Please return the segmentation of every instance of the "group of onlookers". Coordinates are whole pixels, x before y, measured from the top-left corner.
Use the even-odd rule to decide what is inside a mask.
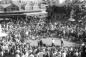
[[[80,47],[67,47],[53,46],[55,45],[49,46],[40,46],[42,45],[36,46],[30,46],[29,44],[19,43],[15,42],[13,46],[13,43],[8,45],[6,43],[6,45],[3,43],[0,44],[0,56],[3,57],[7,57],[5,56],[10,57],[82,57],[86,56],[86,50],[85,52],[86,48],[85,45]]]
[[[30,39],[31,40],[33,37],[32,36],[34,36],[34,38],[40,39],[39,38],[44,37],[44,35],[41,35],[41,33],[39,33],[40,32],[42,31],[42,34],[44,33],[46,33],[45,35],[47,34],[47,35],[50,35],[49,37],[51,37],[52,34],[54,30],[57,31],[57,33],[59,36],[63,36],[66,37],[66,36],[71,36],[72,35],[73,36],[73,33],[76,33],[76,34],[81,35],[82,30],[84,32],[85,30],[82,29],[81,27],[78,27],[77,23],[76,25],[73,25],[73,24],[67,24],[65,23],[65,24],[60,22],[58,22],[54,24],[49,24],[45,26],[45,24],[47,24],[46,21],[45,24],[43,23],[44,21],[39,19],[40,21],[37,20],[37,21],[33,18],[33,20],[32,21],[30,21],[30,23],[27,22],[24,22],[24,21],[16,21],[16,23],[13,22],[4,23],[0,25],[2,26],[2,32],[4,32],[8,34],[8,36],[5,36],[5,37],[0,37],[0,56],[3,56],[4,57],[4,56],[8,56],[9,57],[9,56],[13,56],[13,57],[61,57],[62,56],[62,57],[83,57],[83,54],[85,57],[86,51],[85,51],[85,47],[83,47],[81,50],[80,48],[77,49],[77,48],[73,48],[71,47],[71,48],[61,48],[61,47],[57,47],[52,44],[52,46],[50,47],[45,44],[42,45],[42,43],[41,42],[39,42],[37,47],[32,47],[32,46],[30,46],[30,42],[28,41]],[[77,38],[74,35],[75,39]],[[48,32],[50,32],[49,34],[47,34]],[[46,27],[47,29],[44,28]],[[43,27],[42,25],[44,25]],[[42,30],[41,28],[43,28]],[[39,33],[39,35],[37,33]],[[70,35],[70,33],[72,34]],[[36,36],[38,36],[38,38]],[[41,37],[39,37],[40,35]],[[47,38],[46,36],[45,38]],[[63,34],[63,35],[60,34]],[[50,25],[48,26],[48,25]],[[51,26],[49,27],[49,26]],[[84,34],[82,33],[82,34]],[[40,28],[40,29],[39,29]],[[43,30],[43,31],[42,31]],[[50,31],[51,31],[51,32]],[[56,33],[55,33],[56,34]],[[80,34],[79,33],[80,33]],[[70,37],[69,38],[70,38]],[[42,46],[41,45],[42,45]]]
[[[86,31],[84,23],[83,25],[82,25],[75,22],[69,22],[71,21],[65,22],[59,22],[61,21],[50,23],[52,22],[48,23],[45,21],[47,21],[46,17],[45,19],[41,19],[37,17],[33,16],[35,17],[28,17],[28,20],[17,20],[9,22],[5,23],[7,22],[2,22],[1,24],[4,32],[5,31],[7,33],[9,33],[11,35],[15,35],[19,37],[26,38],[26,36],[30,36],[28,37],[33,36],[37,37],[35,36],[47,37],[53,37],[54,35],[57,36],[58,39],[60,37],[58,36],[66,38],[71,38],[72,40],[76,39],[77,40],[82,40],[82,37],[85,41],[86,36],[86,32],[84,31]],[[25,35],[26,34],[28,35]]]

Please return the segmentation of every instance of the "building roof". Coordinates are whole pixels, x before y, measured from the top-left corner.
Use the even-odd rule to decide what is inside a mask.
[[[4,8],[5,8],[13,4],[19,7],[21,7],[21,5],[24,5],[25,7],[26,4],[22,2],[23,3],[16,2],[18,1],[13,1],[12,3],[6,4],[0,4],[0,8],[2,6]]]
[[[1,7],[6,8],[12,4],[0,4]]]
[[[21,5],[26,5],[26,3],[21,2],[23,3],[21,3],[14,1],[12,3],[19,7],[21,7]]]

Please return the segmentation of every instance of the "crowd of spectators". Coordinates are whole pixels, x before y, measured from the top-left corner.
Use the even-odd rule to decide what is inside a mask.
[[[3,32],[7,34],[7,36],[1,37],[0,38],[0,53],[2,57],[5,56],[11,55],[13,56],[28,57],[28,56],[33,57],[57,57],[62,55],[60,54],[67,54],[63,56],[74,57],[72,56],[76,57],[80,57],[81,55],[81,49],[79,48],[63,48],[63,49],[59,47],[54,46],[48,47],[50,46],[46,46],[46,44],[41,47],[40,45],[36,47],[34,47],[30,46],[30,44],[29,40],[34,40],[44,38],[53,37],[54,39],[55,34],[57,38],[66,38],[74,40],[77,39],[83,41],[84,38],[85,40],[86,35],[85,37],[86,32],[85,31],[85,26],[84,28],[82,27],[84,25],[83,23],[82,26],[80,26],[80,24],[79,24],[75,22],[65,21],[67,22],[62,22],[58,21],[53,23],[49,22],[51,23],[47,23],[47,19],[45,18],[39,18],[34,16],[32,17],[28,17],[28,21],[26,21],[23,19],[24,20],[19,19],[18,21],[14,22],[12,19],[7,22],[6,21],[6,20],[1,23],[1,27],[2,31]]]
[[[50,47],[45,46],[43,47],[44,46],[40,47],[41,46],[35,47],[29,47],[27,48],[25,44],[25,46],[21,45],[22,46],[19,45],[15,46],[10,47],[10,49],[5,50],[7,49],[4,50],[4,48],[0,53],[2,54],[0,55],[4,57],[5,56],[21,57],[62,57],[60,56],[65,57],[81,57],[81,53],[80,49],[76,48],[71,48],[73,47],[69,48],[63,48],[63,50],[59,47],[54,46]]]
[[[61,8],[61,10],[62,12],[57,11],[57,9],[55,10],[53,9],[54,7],[51,8],[54,10],[49,10],[54,12],[50,13],[52,12],[47,13],[51,15],[48,16],[52,19],[52,22],[50,21],[46,18],[40,18],[35,16],[29,17],[26,18],[28,19],[18,18],[20,19],[16,18],[14,19],[9,18],[1,21],[1,20],[0,18],[1,23],[0,21],[0,33],[5,33],[8,35],[1,37],[0,38],[0,57],[86,57],[86,48],[85,46],[81,47],[82,46],[76,47],[69,47],[55,46],[53,42],[51,46],[47,46],[47,45],[42,43],[41,40],[43,38],[57,38],[61,39],[62,38],[72,41],[77,42],[77,41],[81,42],[81,43],[86,41],[86,22],[85,18],[86,20],[85,14],[84,17],[81,17],[77,20],[76,18],[75,21],[71,21],[67,20],[68,21],[63,21],[63,19],[60,18],[63,17],[64,19],[65,20],[66,19],[62,16],[60,15],[62,14],[66,16],[65,14],[67,14],[67,17],[71,16],[69,14],[71,10],[72,9],[67,8],[69,9],[63,10],[65,8]],[[38,46],[31,46],[29,40],[38,40]],[[52,16],[59,15],[56,12],[56,11],[60,14],[58,18],[56,16],[55,18]],[[56,21],[53,22],[54,18]],[[61,21],[57,19],[61,19],[62,21]],[[59,7],[55,7],[57,8],[59,9]],[[64,14],[62,13],[65,12]],[[78,14],[77,11],[76,13]],[[69,12],[66,12],[67,11]]]

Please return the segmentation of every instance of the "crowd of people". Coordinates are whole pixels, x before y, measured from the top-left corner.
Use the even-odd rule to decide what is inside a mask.
[[[62,57],[60,56],[65,57],[81,57],[81,52],[79,50],[81,49],[75,49],[74,47],[74,50],[71,46],[71,48],[64,48],[63,51],[60,47],[56,47],[54,46],[50,47],[44,46],[46,47],[39,47],[41,46],[37,47],[28,47],[27,49],[26,45],[24,46],[16,45],[18,46],[13,46],[9,49],[0,51],[2,57],[10,56],[17,57]]]
[[[28,17],[28,15],[26,19],[20,16],[20,19],[18,16],[18,18],[16,17],[8,18],[1,20],[0,18],[0,57],[86,57],[86,46],[85,44],[77,46],[78,47],[72,46],[64,47],[64,43],[65,42],[61,41],[61,47],[60,45],[56,46],[52,41],[52,44],[48,46],[47,44],[48,42],[47,43],[43,43],[42,38],[59,38],[59,39],[63,38],[69,41],[72,41],[76,43],[78,41],[80,42],[78,43],[86,42],[86,20],[85,13],[80,13],[83,12],[81,11],[78,13],[78,12],[80,9],[75,6],[75,7],[72,6],[71,8],[70,5],[68,9],[67,9],[55,6],[52,6],[54,7],[49,8],[48,13],[49,18],[48,19],[46,18],[40,18],[36,16],[32,16]],[[37,40],[37,46],[35,46],[31,45],[31,44],[30,40],[35,41],[33,40]],[[74,22],[74,20],[72,21],[68,20],[68,19],[71,14],[72,17],[72,18],[76,17],[75,20]],[[73,8],[74,9],[74,13],[73,11],[70,10]],[[83,11],[84,12],[86,11],[83,9],[82,9]],[[66,21],[63,21],[63,19],[65,20],[66,18]],[[72,12],[70,14],[70,11]],[[76,13],[77,13],[77,14],[73,14]],[[55,10],[54,8],[55,7]],[[82,15],[84,16],[81,16]],[[53,20],[50,20],[51,19]]]
[[[36,17],[30,17],[30,18],[26,23],[25,20],[21,21],[23,20],[19,20],[15,22],[11,21],[6,22],[6,20],[1,23],[0,25],[1,29],[0,27],[2,33],[6,33],[8,35],[6,36],[0,37],[0,56],[3,57],[7,57],[5,56],[11,57],[9,56],[14,57],[62,57],[60,56],[65,57],[81,57],[83,56],[81,55],[86,53],[85,51],[82,51],[81,47],[76,47],[78,48],[72,47],[68,47],[54,46],[53,42],[52,45],[53,46],[48,46],[45,44],[39,43],[41,41],[38,41],[38,45],[39,46],[31,46],[29,40],[34,40],[38,39],[41,40],[41,38],[45,38],[52,37],[53,33],[58,35],[57,36],[59,39],[59,35],[60,36],[64,38],[66,37],[70,38],[73,34],[74,33],[80,35],[84,34],[82,33],[85,32],[85,28],[84,30],[83,28],[78,26],[78,24],[75,25],[70,22],[63,23],[59,22],[49,23],[47,25],[46,20],[44,17],[43,19]],[[74,36],[71,38],[75,37],[74,40],[75,39],[79,38]]]

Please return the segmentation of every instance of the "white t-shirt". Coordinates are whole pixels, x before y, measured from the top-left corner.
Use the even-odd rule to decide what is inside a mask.
[[[34,57],[34,55],[32,54],[28,57]]]
[[[16,57],[20,57],[20,55],[18,54],[16,54]]]
[[[52,43],[55,43],[55,41],[56,40],[52,39]]]
[[[77,52],[75,54],[77,57],[79,53]]]
[[[39,52],[37,55],[37,57],[43,57],[44,52]]]
[[[25,57],[28,57],[29,53],[27,52],[26,51]]]
[[[66,57],[66,53],[67,54],[65,51],[62,55],[62,57]]]

